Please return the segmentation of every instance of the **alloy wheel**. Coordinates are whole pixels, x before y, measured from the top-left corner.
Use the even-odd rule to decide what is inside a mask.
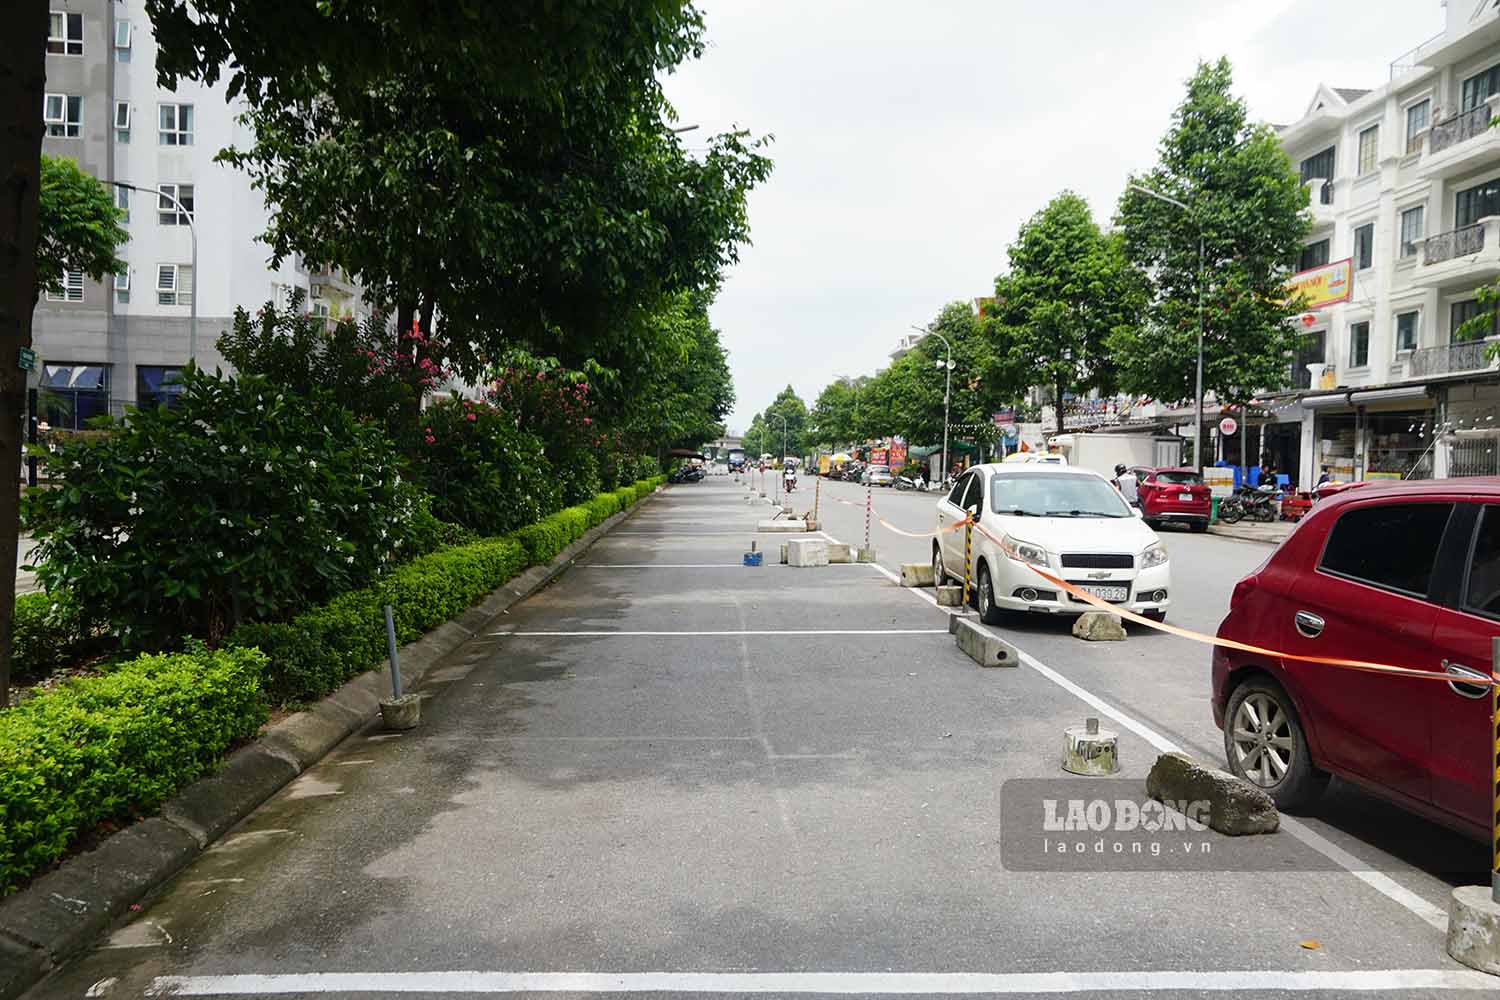
[[[1261,788],[1270,788],[1281,782],[1291,768],[1295,751],[1295,742],[1290,715],[1282,704],[1268,693],[1258,691],[1246,697],[1239,705],[1232,721],[1232,740],[1238,772]]]

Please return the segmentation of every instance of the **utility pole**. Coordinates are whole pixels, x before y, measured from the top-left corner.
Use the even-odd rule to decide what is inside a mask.
[[[955,366],[952,356],[952,345],[941,333],[912,325],[912,329],[938,337],[945,345],[947,352],[947,361],[936,361],[935,367],[945,370],[945,377],[943,433],[941,481],[946,481],[949,474],[948,448],[949,442],[949,414],[951,398],[951,376]]]
[[[198,266],[198,245],[193,216],[176,197],[163,191],[144,188],[126,182],[111,181],[114,186],[126,189],[155,195],[159,198],[169,200],[178,214],[187,221],[191,239],[191,265],[193,286],[190,302],[190,338],[188,360],[191,365],[196,363],[198,298],[197,286],[200,281]]]

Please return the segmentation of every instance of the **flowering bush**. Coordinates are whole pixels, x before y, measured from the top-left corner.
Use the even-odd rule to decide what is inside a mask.
[[[127,648],[172,648],[187,634],[216,642],[238,621],[283,617],[371,579],[400,556],[421,505],[420,492],[401,488],[395,449],[377,428],[345,410],[279,391],[262,378],[223,379],[188,369],[175,407],[133,410],[104,438],[65,444],[48,464],[58,488],[28,493],[23,502],[25,521],[39,544],[38,574],[47,590],[68,589],[75,600],[109,623]]]
[[[566,370],[550,359],[544,360],[513,351],[504,363],[493,371],[488,399],[514,419],[518,427],[541,438],[546,456],[556,475],[563,505],[583,503],[598,493],[602,485],[599,465],[594,449],[603,441],[603,433],[597,422],[591,387],[586,373]]]
[[[432,496],[432,513],[442,520],[456,523],[485,536],[496,536],[537,521],[561,508],[561,489],[538,437],[518,429],[513,419],[490,404],[453,396],[424,410],[419,426],[420,442],[411,461],[412,474]]]

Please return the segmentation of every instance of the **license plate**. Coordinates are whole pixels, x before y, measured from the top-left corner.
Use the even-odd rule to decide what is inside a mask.
[[[1193,495],[1190,493],[1179,493],[1179,500],[1185,502],[1191,502],[1193,499]]]
[[[1088,585],[1078,584],[1078,588],[1086,593],[1103,600],[1110,601],[1126,601],[1128,594],[1128,588],[1124,586],[1110,586]]]

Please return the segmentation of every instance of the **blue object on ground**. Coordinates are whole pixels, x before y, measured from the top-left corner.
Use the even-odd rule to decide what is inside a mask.
[[[758,551],[744,554],[744,566],[749,567],[755,566],[757,567],[762,565],[763,553]]]

